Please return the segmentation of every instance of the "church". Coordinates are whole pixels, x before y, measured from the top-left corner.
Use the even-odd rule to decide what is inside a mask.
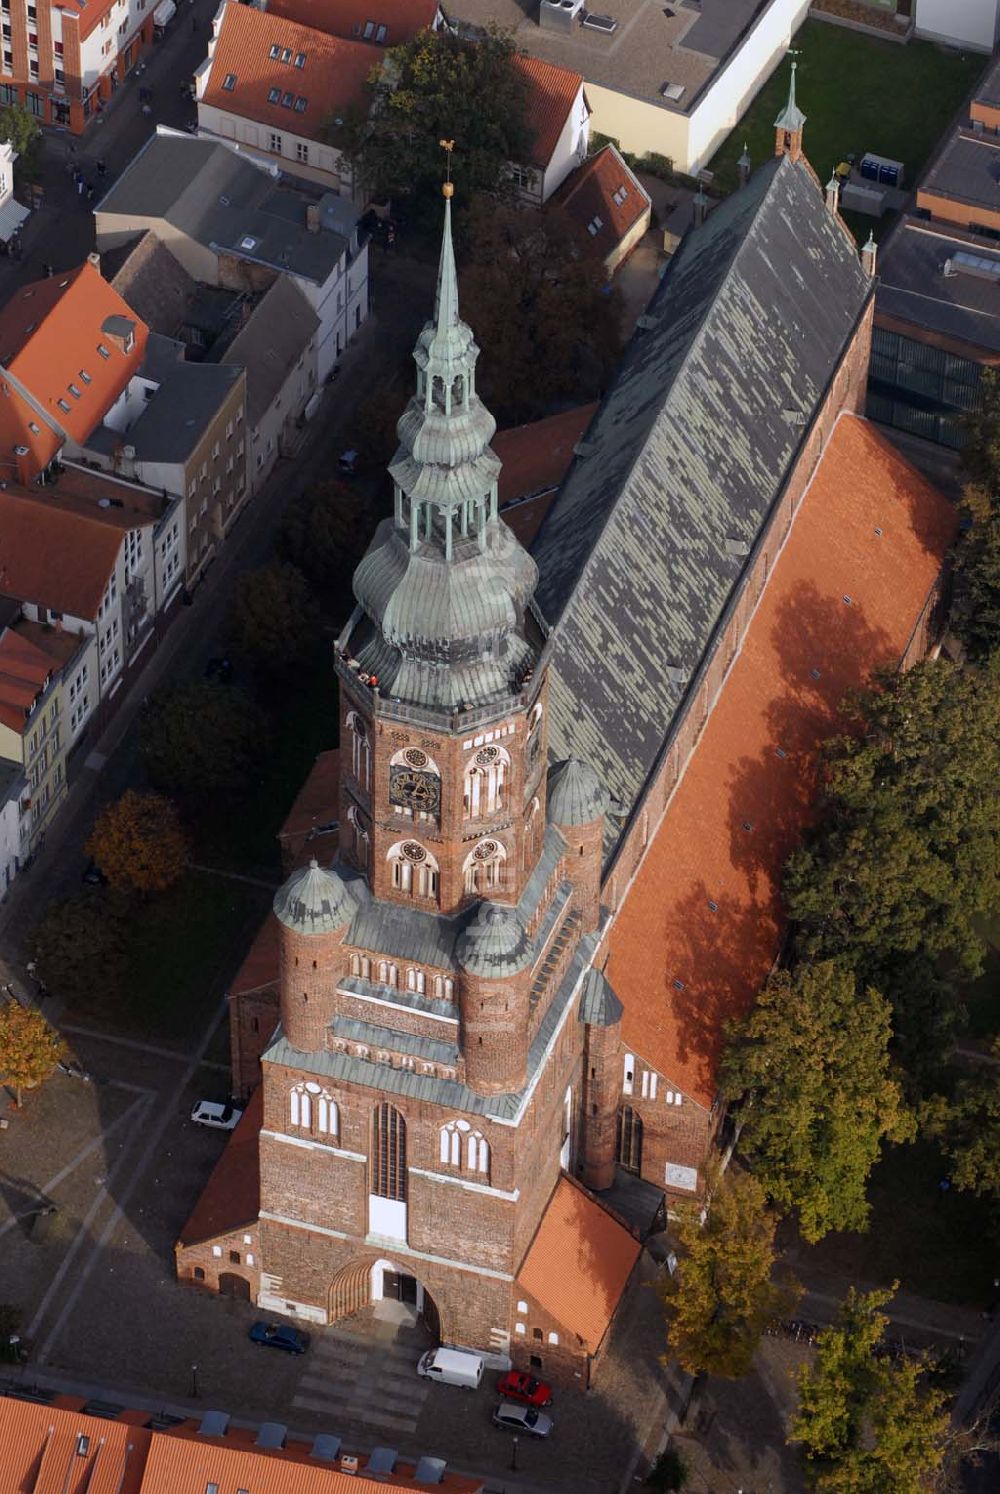
[[[248,1107],[176,1247],[177,1277],[317,1324],[340,1321],[389,1295],[411,1303],[438,1339],[555,1379],[590,1379],[645,1239],[678,1200],[697,1198],[705,1157],[728,1140],[715,1075],[726,1020],[744,1013],[781,950],[780,868],[808,819],[816,747],[835,726],[838,702],[880,664],[913,662],[933,641],[939,577],[955,521],[944,501],[863,417],[874,293],[875,245],[858,249],[804,156],[793,74],[791,98],[776,124],[776,153],[682,240],[527,552],[498,513],[495,422],[476,394],[477,343],[461,317],[447,186],[435,308],[415,346],[415,391],[398,423],[393,515],[382,523],[354,576],[355,609],[334,650],[340,702],[339,752],[322,755],[304,794],[325,833],[294,842],[291,873],[230,992],[234,1086]]]

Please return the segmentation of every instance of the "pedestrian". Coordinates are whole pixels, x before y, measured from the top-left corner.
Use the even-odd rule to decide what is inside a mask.
[[[88,182],[86,186],[86,197],[88,202],[92,202],[95,195],[95,188],[93,183]]]
[[[96,168],[98,176],[102,181],[105,178],[106,174],[106,164],[103,159],[99,159],[96,164]]]
[[[82,173],[78,175],[77,184],[78,194],[81,198],[85,190],[85,181]]]

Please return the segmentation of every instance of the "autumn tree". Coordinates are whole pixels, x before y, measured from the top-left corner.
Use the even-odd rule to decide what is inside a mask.
[[[862,985],[872,984],[892,1000],[897,1045],[909,1069],[942,1057],[959,1009],[942,972],[968,977],[979,973],[984,948],[975,920],[1000,902],[1000,858],[996,853],[1000,827],[1000,673],[959,668],[941,659],[924,661],[906,673],[885,673],[873,688],[856,693],[844,707],[853,731],[826,742],[822,756],[821,815],[816,829],[788,862],[783,884],[788,910],[795,923],[796,955],[814,961],[834,957],[852,968]]]
[[[738,1378],[748,1372],[764,1329],[790,1313],[799,1291],[790,1280],[777,1285],[774,1280],[776,1215],[767,1208],[764,1187],[751,1175],[732,1171],[715,1186],[704,1225],[697,1204],[682,1205],[674,1229],[680,1258],[676,1269],[660,1288],[667,1318],[669,1353],[689,1374]]]
[[[1000,1038],[992,1046],[992,1060],[958,1079],[952,1097],[934,1096],[926,1103],[921,1116],[925,1133],[940,1142],[950,1164],[950,1177],[955,1187],[982,1195],[1000,1198],[1000,1066]]]
[[[527,122],[528,90],[525,75],[515,62],[516,48],[510,35],[492,31],[477,39],[462,38],[447,30],[427,31],[389,51],[373,85],[371,111],[360,127],[339,136],[358,177],[367,185],[367,195],[410,200],[413,217],[437,223],[440,213],[440,186],[444,169],[440,140],[456,141],[450,169],[460,202],[480,194],[514,197],[509,162],[529,162],[534,138]]]
[[[82,1005],[97,998],[102,1003],[121,989],[127,968],[125,907],[113,891],[88,890],[79,896],[51,904],[29,937],[29,953],[36,963],[39,977],[52,991],[70,1003]]]
[[[86,852],[97,862],[111,886],[120,890],[147,894],[166,890],[180,878],[188,862],[188,848],[175,807],[169,800],[157,793],[140,793],[130,788],[118,800],[104,809],[97,818],[85,846]]]
[[[748,1019],[731,1028],[721,1070],[723,1091],[735,1103],[742,1126],[741,1144],[767,1194],[784,1209],[797,1209],[803,1238],[814,1243],[830,1230],[866,1229],[870,1212],[864,1190],[883,1141],[912,1139],[915,1125],[890,1066],[891,1008],[873,987],[859,987],[853,972],[831,960],[774,973],[765,984]]]
[[[991,492],[986,486],[970,486],[965,489],[962,505],[963,528],[952,554],[954,570],[954,595],[950,621],[952,629],[960,639],[969,658],[975,663],[983,663],[990,659],[1000,643],[1000,485]]]
[[[965,415],[962,421],[965,442],[960,454],[962,469],[970,484],[985,489],[988,494],[1000,497],[1000,372],[995,369],[984,369],[981,376],[979,404],[975,410]]]
[[[267,675],[276,679],[303,662],[317,647],[320,629],[319,607],[307,581],[300,570],[288,563],[276,563],[242,574],[235,583],[227,617],[227,631],[234,649]]]
[[[140,749],[147,776],[155,788],[195,804],[220,797],[237,798],[249,785],[267,746],[269,731],[267,719],[250,694],[239,688],[203,682],[190,682],[156,692],[146,703],[140,725]]]
[[[487,352],[477,367],[477,388],[487,406],[506,423],[529,420],[548,413],[566,398],[581,403],[600,394],[621,352],[621,303],[619,291],[609,285],[601,261],[588,252],[587,235],[564,213],[550,206],[542,217],[480,201],[469,210],[463,235],[462,314]]]
[[[836,1323],[819,1335],[815,1361],[804,1368],[799,1378],[799,1408],[788,1439],[802,1447],[809,1485],[828,1494],[920,1494],[942,1466],[948,1421],[944,1392],[928,1383],[928,1362],[922,1358],[895,1361],[878,1353],[889,1320],[881,1310],[891,1299],[893,1292],[858,1293],[850,1287]]]
[[[368,496],[359,488],[343,482],[327,481],[308,489],[287,508],[275,538],[276,547],[280,556],[297,568],[326,596],[337,619],[346,619],[354,605],[352,586],[353,574],[368,545],[377,523],[375,508]]]
[[[23,1007],[17,1001],[9,1000],[0,1006],[0,1080],[13,1088],[16,1106],[20,1108],[23,1089],[37,1087],[50,1075],[66,1051],[64,1041],[36,1009]]]
[[[13,147],[15,158],[14,174],[19,181],[31,181],[39,170],[42,132],[37,118],[27,109],[13,104],[0,109],[0,140],[9,140]]]

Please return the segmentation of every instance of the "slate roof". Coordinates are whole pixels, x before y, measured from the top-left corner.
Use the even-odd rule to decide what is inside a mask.
[[[252,426],[258,425],[277,397],[320,325],[319,319],[299,288],[289,277],[281,275],[274,282],[220,360],[225,364],[245,367],[247,376],[247,415]]]
[[[99,426],[85,443],[86,447],[104,453],[115,452],[125,443],[134,446],[139,461],[177,463],[185,462],[201,440],[243,374],[243,368],[204,362],[189,362],[184,359],[184,343],[151,332],[140,375],[156,384],[156,390],[135,421],[124,434],[106,425]]]
[[[1000,143],[994,138],[958,130],[935,160],[918,187],[917,202],[922,207],[925,194],[935,196],[958,203],[985,207],[995,212],[1000,210]]]
[[[915,219],[904,219],[893,233],[878,259],[877,318],[902,322],[985,353],[1000,354],[1000,249],[959,231]],[[997,266],[998,278],[993,280],[962,268],[955,255],[968,255]],[[950,258],[955,272],[945,277],[941,267]]]
[[[147,221],[160,219],[202,246],[270,266],[316,283],[324,283],[348,248],[347,238],[326,228],[313,234],[306,225],[306,197],[278,184],[267,168],[223,144],[185,134],[156,134],[146,143],[95,209],[98,245],[127,229],[148,227]]]
[[[781,869],[801,835],[813,803],[815,756],[819,744],[843,723],[837,709],[849,690],[863,685],[876,667],[899,661],[934,585],[954,532],[955,510],[870,423],[845,413],[838,420],[722,691],[610,933],[607,975],[623,1005],[622,1042],[685,1094],[707,1108],[715,1098],[717,1062],[726,1020],[744,1015],[779,952],[784,930],[780,898]]]
[[[848,234],[821,205],[809,166],[784,156],[766,164],[683,240],[641,323],[532,550],[541,574],[534,602],[550,628],[550,752],[552,760],[579,756],[596,768],[612,796],[630,813],[678,718],[686,687],[709,655],[713,634],[793,464],[872,289]],[[609,829],[605,847],[610,854],[618,832]]]
[[[457,1064],[459,1057],[458,1043],[444,1041],[346,1017],[336,1017],[331,1025],[331,1029],[335,1036],[362,1043],[374,1048],[383,1048],[420,1057],[433,1062],[453,1066]]]

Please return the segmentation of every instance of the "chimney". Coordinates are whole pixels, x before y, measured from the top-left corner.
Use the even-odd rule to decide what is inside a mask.
[[[745,142],[742,153],[738,160],[737,164],[739,176],[739,184],[741,188],[746,185],[751,175],[751,159],[749,153],[747,141]]]
[[[825,189],[825,198],[827,210],[834,216],[838,215],[839,203],[840,185],[835,171],[833,171]]]
[[[870,279],[875,278],[876,270],[877,246],[874,240],[873,231],[870,231],[868,239],[862,248],[861,257],[862,266],[866,275]]]
[[[307,230],[311,233],[319,233],[321,226],[320,209],[318,203],[308,203],[306,207],[306,224]]]
[[[99,253],[92,251],[87,255],[87,261],[99,274],[101,270],[101,258]]]
[[[692,203],[695,227],[700,227],[705,221],[708,214],[708,198],[701,183],[699,189]]]

